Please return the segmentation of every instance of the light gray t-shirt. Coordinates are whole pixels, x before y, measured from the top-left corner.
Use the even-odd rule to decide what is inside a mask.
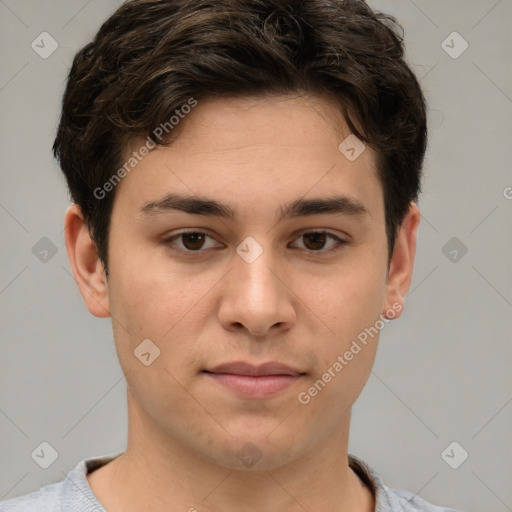
[[[0,512],[106,512],[92,491],[85,475],[106,464],[121,454],[121,452],[113,456],[101,456],[82,460],[74,469],[70,471],[65,479],[59,482],[42,487],[38,490],[15,498],[0,502]],[[349,465],[372,491],[376,502],[375,512],[459,512],[454,509],[434,506],[428,503],[418,496],[410,492],[401,490],[391,489],[385,486],[380,476],[362,460],[349,454]]]

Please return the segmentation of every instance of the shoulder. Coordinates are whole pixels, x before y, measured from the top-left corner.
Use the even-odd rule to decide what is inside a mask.
[[[385,485],[380,475],[369,465],[361,459],[349,453],[349,466],[356,472],[360,478],[372,491],[376,500],[375,512],[461,512],[451,508],[441,507],[430,504],[418,495],[408,491],[390,488]]]
[[[77,466],[68,473],[65,479],[45,486],[36,491],[0,502],[0,512],[106,512],[92,492],[87,480],[87,474],[92,471],[106,464],[120,454],[114,454],[110,454],[91,458],[80,461]]]
[[[61,512],[63,504],[62,502],[64,481],[45,486],[40,489],[18,497],[9,499],[5,501],[0,502],[0,512]]]
[[[402,512],[460,512],[454,509],[437,506],[429,503],[417,495],[405,490],[387,488],[387,490],[394,499]]]

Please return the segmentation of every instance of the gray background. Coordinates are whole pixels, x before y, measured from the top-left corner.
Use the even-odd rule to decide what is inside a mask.
[[[437,504],[454,507],[470,512],[498,512],[512,510],[512,430],[511,339],[512,277],[511,264],[512,184],[510,143],[512,100],[512,74],[510,64],[512,1],[504,0],[465,1],[461,0],[375,0],[372,6],[397,16],[404,27],[409,62],[421,80],[429,102],[430,140],[426,162],[419,245],[412,287],[406,302],[406,314],[383,331],[375,368],[354,410],[349,450],[379,470],[388,486],[408,489]],[[75,0],[40,2],[33,0],[0,0],[2,60],[0,87],[2,133],[0,209],[1,236],[0,299],[0,499],[14,497],[59,480],[83,458],[123,451],[126,441],[125,382],[116,357],[109,320],[92,317],[87,311],[72,277],[63,241],[63,215],[69,202],[64,182],[51,154],[65,78],[74,53],[92,37],[104,19],[119,5],[119,1]],[[30,456],[43,440],[51,444],[59,454],[57,460],[45,471]],[[440,455],[452,441],[457,441],[470,456],[458,469],[452,469]],[[60,44],[54,54],[43,60],[30,45],[45,30]],[[447,54],[441,43],[455,30],[469,43],[469,48],[456,59]],[[45,236],[55,245],[57,252],[43,257],[37,244]],[[461,447],[449,452],[452,464],[461,458]],[[454,52],[461,48],[460,41],[447,39]],[[442,249],[455,236],[456,245]]]

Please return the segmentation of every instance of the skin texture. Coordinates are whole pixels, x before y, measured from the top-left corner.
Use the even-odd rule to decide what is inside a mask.
[[[349,161],[337,147],[350,133],[333,102],[320,96],[204,100],[180,124],[180,135],[171,145],[153,150],[117,186],[111,222],[107,280],[79,208],[72,204],[66,215],[66,245],[74,274],[88,310],[97,317],[111,317],[118,357],[126,378],[129,416],[128,446],[125,454],[87,476],[92,489],[108,512],[164,510],[233,511],[373,511],[375,498],[348,466],[347,453],[351,408],[366,382],[374,361],[379,335],[374,336],[307,404],[299,403],[298,394],[308,390],[349,348],[353,340],[390,311],[400,316],[412,274],[420,212],[413,202],[397,236],[393,257],[388,269],[383,194],[375,169],[375,154],[369,145],[355,161]],[[222,363],[242,360],[257,364],[273,360],[290,365],[303,373],[290,387],[266,399],[248,399],[212,380],[203,370]],[[201,196],[228,204],[236,214],[235,220],[166,210],[145,214],[140,208],[170,193]],[[327,198],[335,194],[348,196],[363,204],[367,214],[318,214],[278,221],[280,207],[299,199]],[[160,349],[160,356],[146,367],[133,353],[143,339],[150,339]],[[263,252],[250,264],[235,251],[248,236],[256,240]],[[323,229],[347,242],[335,253],[336,241],[327,237],[323,245],[302,235]],[[193,229],[207,234],[203,244],[181,237],[165,242],[170,235]],[[260,458],[250,467],[240,459],[249,449]],[[190,253],[176,253],[175,246]],[[134,141],[135,149],[145,141]]]

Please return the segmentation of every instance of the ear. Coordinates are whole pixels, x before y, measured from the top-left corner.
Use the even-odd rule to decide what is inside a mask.
[[[73,203],[68,209],[65,215],[65,240],[67,252],[74,276],[81,294],[90,313],[98,317],[104,318],[110,316],[110,309],[108,297],[108,286],[105,271],[102,263],[98,256],[97,247],[91,238],[80,207]]]
[[[410,286],[412,279],[413,268],[416,251],[416,237],[420,219],[420,214],[419,209],[416,203],[411,202],[407,213],[397,234],[393,253],[390,264],[386,289],[386,308],[382,315],[389,318],[397,318],[403,313],[405,298]],[[393,316],[386,315],[386,311],[393,312]]]

